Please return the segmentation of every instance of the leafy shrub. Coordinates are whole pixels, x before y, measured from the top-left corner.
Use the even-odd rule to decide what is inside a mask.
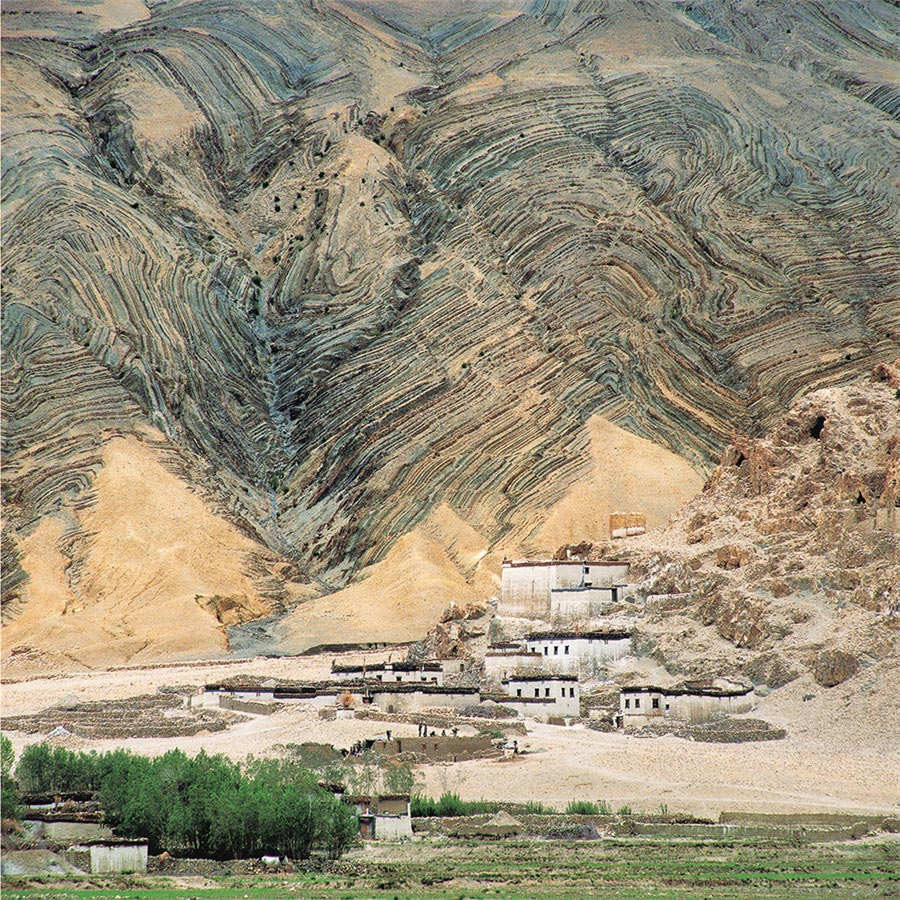
[[[600,807],[595,803],[591,801],[579,800],[573,800],[568,805],[565,810],[567,814],[574,815],[596,815],[600,814]]]
[[[552,807],[547,806],[540,802],[536,801],[529,801],[524,805],[523,810],[524,814],[541,815],[552,815],[557,814],[557,810]]]
[[[446,792],[437,800],[420,795],[416,795],[411,798],[411,812],[413,817],[450,817],[484,814],[492,814],[498,812],[502,806],[497,802],[491,801],[462,801],[456,793]]]

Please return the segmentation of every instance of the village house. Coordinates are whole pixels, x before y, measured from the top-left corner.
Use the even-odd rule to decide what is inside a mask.
[[[540,654],[530,651],[520,642],[504,642],[490,645],[484,655],[484,675],[486,681],[499,683],[511,674],[521,670],[534,669],[540,669],[542,665],[542,658]]]
[[[501,589],[497,610],[498,616],[550,619],[555,608],[557,617],[583,617],[601,614],[607,604],[616,602],[627,583],[628,563],[616,561],[586,560],[548,560],[542,561],[506,560],[502,562]]]
[[[577,676],[561,674],[557,675],[542,673],[538,674],[520,673],[503,680],[502,685],[511,701],[522,699],[529,701],[540,700],[550,704],[541,709],[541,714],[566,717],[577,717],[580,713],[580,687]],[[532,715],[526,711],[524,715]]]
[[[381,738],[363,742],[364,748],[380,755],[391,756],[406,754],[431,762],[445,761],[454,762],[467,759],[495,757],[501,755],[501,751],[490,735],[461,736],[441,734],[428,735],[428,736]]]
[[[261,691],[227,683],[206,685],[203,694],[191,699],[199,706],[222,706],[228,708],[245,708],[249,712],[255,712],[251,705],[268,702],[283,703],[303,702],[317,708],[341,706],[347,697],[351,708],[361,708],[372,705],[391,713],[415,712],[428,708],[456,708],[479,703],[480,697],[478,689],[470,687],[450,687],[426,683],[348,681],[343,683],[328,682],[314,683],[293,687],[276,687]]]
[[[64,855],[69,862],[81,869],[92,874],[131,873],[143,873],[147,872],[148,850],[148,841],[144,839],[105,838],[86,841],[70,846]]]
[[[629,724],[639,724],[660,717],[673,717],[691,723],[701,723],[731,714],[747,712],[753,707],[752,688],[743,685],[727,688],[686,685],[672,688],[664,688],[652,686],[641,686],[622,688],[620,692],[619,711],[616,721],[617,728]]]
[[[423,684],[385,684],[366,689],[367,693],[361,698],[364,703],[370,702],[388,713],[413,713],[432,708],[458,708],[478,704],[480,700],[480,691],[476,688],[455,688]]]
[[[412,837],[411,811],[409,795],[395,794],[397,795],[365,796],[344,796],[342,800],[355,808],[360,820],[360,834],[364,839],[385,840],[395,840]]]
[[[334,681],[372,681],[402,683],[426,683],[444,685],[444,670],[440,662],[409,663],[401,662],[370,663],[332,664],[331,674]]]
[[[619,630],[585,632],[565,631],[536,632],[526,635],[524,643],[529,654],[537,655],[540,660],[539,666],[546,672],[575,673],[585,677],[595,676],[606,664],[622,658],[631,652],[631,632]]]

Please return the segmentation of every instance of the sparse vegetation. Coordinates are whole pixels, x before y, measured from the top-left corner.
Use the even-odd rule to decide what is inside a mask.
[[[364,897],[382,900],[439,900],[490,896],[513,900],[538,897],[565,900],[598,897],[619,900],[729,898],[733,900],[815,900],[895,896],[900,879],[897,847],[893,842],[799,847],[768,841],[703,842],[632,839],[596,841],[448,841],[441,844],[439,853],[427,842],[380,848],[377,856],[346,858],[335,870],[212,877],[208,888],[181,887],[153,876],[89,876],[79,880],[33,879],[4,879],[4,900],[23,900],[50,896],[72,900],[112,900],[116,895],[143,900],[186,900],[199,895],[214,900],[244,896],[250,900],[282,900],[299,897],[329,900]]]
[[[591,801],[579,800],[573,800],[567,806],[565,812],[570,815],[598,815],[602,813],[598,804]]]
[[[411,808],[413,817],[454,817],[498,812],[501,807],[500,803],[493,801],[463,801],[456,793],[446,792],[437,800],[419,795],[411,797]]]

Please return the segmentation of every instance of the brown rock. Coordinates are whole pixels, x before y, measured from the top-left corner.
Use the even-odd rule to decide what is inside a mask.
[[[841,683],[856,673],[859,668],[858,660],[852,655],[843,651],[835,650],[827,650],[819,653],[814,660],[812,668],[813,675],[817,683],[825,687],[831,687]]]
[[[754,657],[743,669],[744,673],[756,683],[763,683],[772,688],[778,688],[792,681],[797,677],[798,673],[784,657],[775,652],[769,652]]]
[[[782,579],[773,579],[764,584],[764,587],[776,598],[783,598],[791,593],[790,585]]]
[[[586,559],[592,554],[593,544],[589,541],[584,541],[580,543],[564,545],[557,549],[553,557],[554,560],[578,559]]]
[[[742,597],[724,598],[718,594],[712,594],[703,600],[698,608],[698,614],[703,625],[714,625],[721,636],[739,647],[758,649],[771,635],[771,626],[766,615],[766,606],[761,602]]]
[[[734,546],[726,546],[718,549],[716,553],[716,565],[720,568],[728,570],[739,568],[750,560],[752,554],[748,550]]]

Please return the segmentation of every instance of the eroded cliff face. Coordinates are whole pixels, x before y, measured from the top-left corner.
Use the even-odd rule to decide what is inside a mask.
[[[3,11],[4,361],[4,483],[12,618],[29,600],[26,542],[40,529],[49,553],[62,553],[66,589],[93,603],[78,575],[97,537],[84,526],[112,440],[146,441],[212,515],[247,538],[229,593],[197,589],[198,605],[220,624],[285,609],[301,594],[342,587],[363,567],[382,562],[399,539],[431,559],[429,524],[445,508],[481,536],[480,560],[499,547],[533,549],[567,537],[555,511],[576,507],[579,483],[617,505],[596,439],[619,426],[647,441],[677,476],[662,502],[657,489],[621,494],[628,505],[654,502],[661,518],[691,494],[734,430],[756,434],[808,387],[834,383],[897,355],[896,111],[896,9],[828,4],[613,2],[360,3],[197,0],[178,4],[6,5]],[[624,441],[616,463],[626,485],[635,458]],[[454,570],[474,586],[478,562]]]
[[[628,610],[638,617],[638,646],[674,672],[703,677],[716,672],[777,688],[808,672],[821,687],[832,687],[854,676],[861,667],[879,674],[870,676],[883,685],[896,676],[900,609],[900,368],[879,366],[874,378],[812,392],[796,403],[768,434],[754,440],[736,435],[700,494],[673,516],[664,529],[616,543],[615,553],[631,558],[636,595]]]

